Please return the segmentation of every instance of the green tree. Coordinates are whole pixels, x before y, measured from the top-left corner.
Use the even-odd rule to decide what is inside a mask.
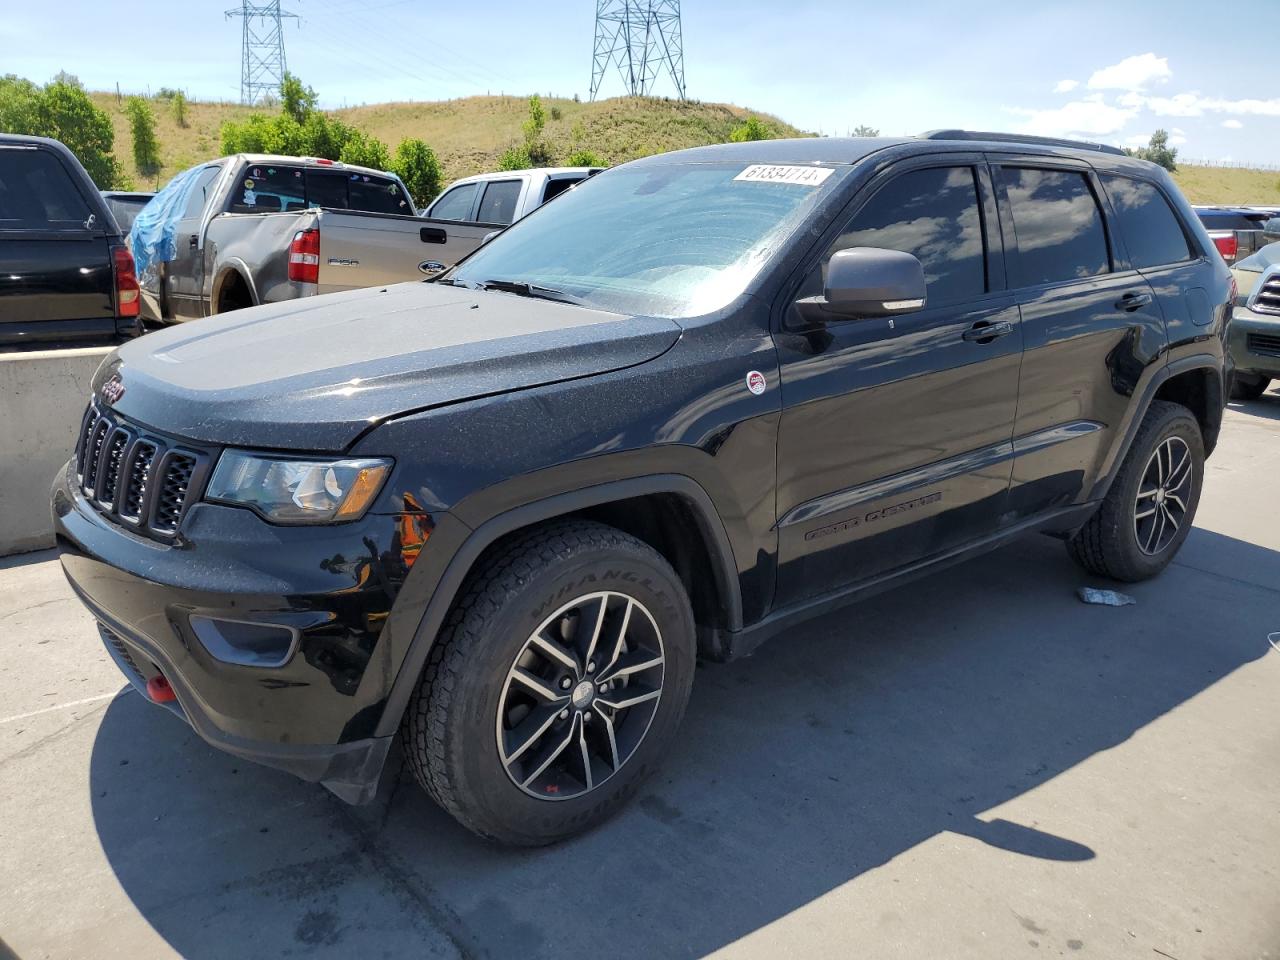
[[[535,94],[530,97],[528,102],[529,114],[523,125],[523,130],[526,142],[533,142],[540,138],[546,123],[547,116],[539,95]]]
[[[880,136],[880,130],[866,125],[859,125],[853,129],[852,135],[856,137],[876,137]]]
[[[107,189],[127,182],[112,153],[114,133],[109,116],[94,105],[76,79],[67,74],[39,89],[30,81],[8,74],[0,82],[0,131],[55,138],[65,144],[77,157],[99,189]]]
[[[1176,171],[1177,148],[1168,146],[1169,133],[1163,129],[1158,129],[1151,135],[1148,147],[1136,149],[1135,155],[1140,158],[1155,163],[1171,172]]]
[[[158,144],[155,132],[155,117],[150,105],[146,100],[139,96],[130,96],[126,102],[125,109],[130,125],[134,163],[139,173],[146,177],[158,175],[161,167]]]
[[[171,98],[171,107],[175,121],[178,127],[185,129],[188,125],[186,107],[187,109],[187,99],[182,91],[180,90],[174,92]]]
[[[301,125],[315,109],[318,101],[317,93],[308,86],[304,85],[296,75],[286,72],[283,77],[280,87],[282,112]]]
[[[591,150],[586,148],[579,148],[570,154],[566,161],[568,166],[597,167],[604,166],[605,162],[598,154]]]
[[[534,166],[527,147],[523,144],[510,147],[500,156],[498,163],[498,169],[502,171],[510,171],[528,169]]]
[[[343,144],[339,158],[343,162],[385,171],[391,168],[391,160],[386,144],[360,131],[352,130],[349,139]]]
[[[442,169],[435,152],[422,139],[406,138],[398,144],[390,169],[400,177],[414,202],[419,208],[424,207],[440,192],[442,185]]]
[[[746,121],[731,132],[729,138],[730,142],[743,142],[775,139],[775,133],[755,116],[750,116]]]

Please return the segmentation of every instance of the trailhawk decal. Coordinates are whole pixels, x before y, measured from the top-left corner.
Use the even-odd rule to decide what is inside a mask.
[[[872,511],[865,514],[848,518],[832,524],[817,528],[805,534],[804,540],[809,541],[848,531],[862,525],[915,510],[915,509],[940,502],[942,498],[942,492],[934,492],[918,498]]]
[[[833,172],[831,168],[800,166],[774,165],[750,165],[734,178],[735,181],[754,182],[779,183],[810,187],[820,186]]]
[[[753,370],[746,375],[745,382],[748,390],[754,395],[760,395],[766,390],[766,377],[759,371]]]

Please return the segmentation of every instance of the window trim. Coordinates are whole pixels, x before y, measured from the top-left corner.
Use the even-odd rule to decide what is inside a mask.
[[[923,169],[961,167],[970,167],[975,175],[986,265],[986,292],[974,298],[941,305],[929,304],[910,316],[930,315],[937,310],[953,311],[964,306],[979,306],[1008,296],[1005,259],[1000,226],[1003,215],[998,206],[993,180],[985,154],[969,151],[956,152],[932,151],[895,161],[872,173],[868,179],[854,188],[849,200],[830,218],[822,234],[804,253],[779,286],[780,294],[774,299],[772,328],[779,333],[811,329],[811,324],[799,325],[789,322],[790,308],[803,281],[823,258],[848,223],[862,211],[876,193],[901,176]]]
[[[38,239],[84,240],[112,236],[108,223],[115,224],[114,217],[102,196],[95,192],[94,197],[87,196],[79,172],[69,166],[61,152],[42,143],[25,143],[19,142],[0,145],[0,149],[43,153],[51,158],[64,171],[73,189],[94,219],[94,226],[85,227],[85,220],[73,220],[47,221],[49,226],[0,227],[0,234],[9,240]]]
[[[1099,181],[1108,201],[1108,214],[1115,219],[1117,226],[1117,235],[1125,251],[1125,259],[1129,270],[1140,272],[1144,270],[1159,270],[1191,263],[1204,259],[1205,255],[1189,229],[1178,207],[1159,183],[1125,172],[1104,169],[1096,171]],[[1123,178],[1147,185],[1155,190],[1165,203],[1182,232],[1187,249],[1187,255],[1184,259],[1156,264],[1144,267],[1135,266],[1127,242],[1119,228],[1119,215],[1103,181],[1105,177]]]
[[[1076,284],[1095,282],[1120,274],[1135,271],[1127,259],[1127,250],[1117,245],[1117,239],[1111,219],[1112,211],[1109,198],[1105,192],[1094,168],[1084,162],[1065,158],[1000,153],[988,155],[993,180],[1001,215],[1001,236],[1006,255],[1007,289],[1011,292],[1046,290]],[[1078,277],[1028,284],[1015,283],[1014,270],[1020,255],[1017,239],[1016,224],[1003,173],[1004,168],[1027,169],[1042,169],[1082,175],[1094,200],[1103,227],[1109,270],[1086,277]]]

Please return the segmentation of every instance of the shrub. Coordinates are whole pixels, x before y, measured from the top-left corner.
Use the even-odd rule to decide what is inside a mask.
[[[391,169],[391,160],[387,147],[379,140],[352,128],[350,136],[343,145],[338,159],[345,163],[354,164],[384,171]]]
[[[0,131],[55,138],[65,144],[80,161],[100,190],[115,187],[124,183],[124,175],[113,155],[114,133],[109,115],[95,106],[74,77],[64,74],[42,88],[27,80],[10,74],[0,78]]]
[[[561,108],[553,105],[550,111],[550,116],[553,121],[558,121],[562,119],[563,115]]]
[[[776,135],[769,127],[753,115],[742,124],[733,130],[730,134],[730,142],[744,142],[774,139]]]
[[[171,98],[171,106],[176,124],[181,128],[185,128],[188,126],[186,109],[187,105],[187,100],[183,92],[180,90],[175,92]]]
[[[605,165],[605,161],[600,156],[590,149],[580,148],[571,153],[567,159],[566,166],[600,167]]]
[[[534,165],[527,148],[523,145],[516,145],[508,148],[500,157],[498,163],[498,169],[502,171],[510,171],[528,169]]]
[[[150,105],[146,100],[138,96],[130,96],[126,102],[125,111],[129,119],[131,134],[134,165],[143,176],[150,177],[159,173],[161,167],[158,144],[155,133],[155,117]]]
[[[442,185],[442,170],[436,154],[423,140],[408,137],[398,144],[390,169],[399,176],[418,208],[424,207],[440,192]]]

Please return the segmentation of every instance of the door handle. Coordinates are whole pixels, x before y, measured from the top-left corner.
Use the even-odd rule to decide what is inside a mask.
[[[447,232],[443,228],[429,227],[424,227],[420,229],[420,238],[423,243],[437,243],[442,244],[447,242],[448,238]]]
[[[1131,292],[1126,294],[1114,304],[1116,308],[1127,312],[1131,312],[1145,306],[1149,306],[1153,301],[1152,295],[1148,293],[1135,293]]]
[[[988,343],[1013,333],[1014,327],[1009,321],[979,321],[963,332],[962,337],[966,341],[982,343]]]
[[[198,246],[198,234],[193,234],[189,236],[189,247],[193,249]]]

